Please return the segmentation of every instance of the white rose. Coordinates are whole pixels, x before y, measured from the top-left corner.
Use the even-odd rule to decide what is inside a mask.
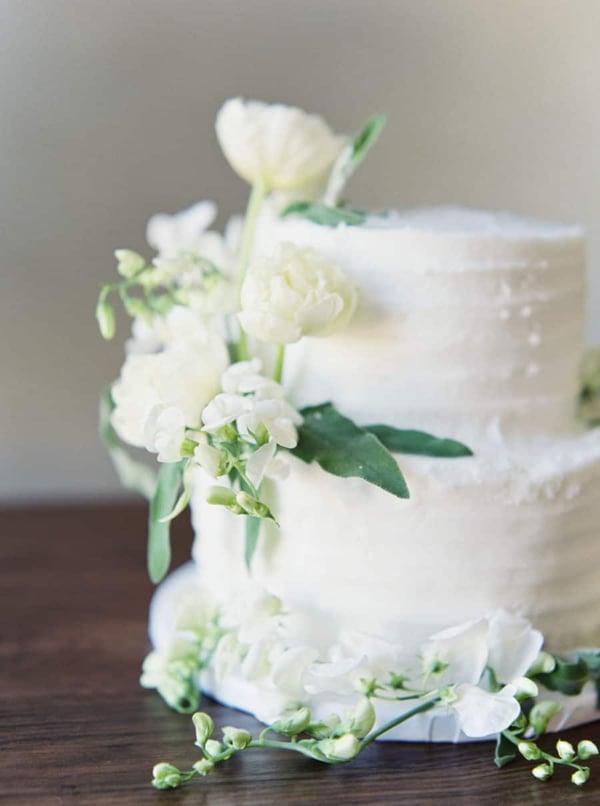
[[[218,337],[212,335],[203,343],[198,343],[186,350],[169,349],[153,354],[130,354],[126,359],[119,378],[112,388],[112,394],[115,406],[111,420],[114,428],[125,442],[138,447],[146,447],[145,426],[155,406],[175,407],[181,410],[186,426],[193,427],[199,424],[201,412],[218,390],[220,377],[228,361],[226,346]]]
[[[353,315],[357,301],[357,290],[338,266],[328,261],[313,249],[298,247],[292,244],[285,243],[280,245],[278,254],[274,258],[260,259],[251,265],[241,290],[241,302],[242,312],[238,315],[242,326],[247,333],[267,342],[283,344],[296,342],[303,336],[325,336],[344,326]]]
[[[310,115],[299,109],[279,104],[271,105],[256,101],[247,101],[237,98],[228,100],[219,111],[216,121],[216,133],[223,152],[234,170],[250,184],[260,184],[268,191],[293,191],[313,184],[328,172],[347,140],[343,137],[335,135],[320,116]]]

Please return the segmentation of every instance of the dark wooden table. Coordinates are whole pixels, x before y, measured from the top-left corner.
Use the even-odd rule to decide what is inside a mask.
[[[493,766],[491,745],[376,744],[352,765],[330,767],[281,752],[248,752],[218,769],[214,774],[177,791],[157,792],[150,787],[151,767],[156,761],[168,760],[186,769],[196,758],[190,718],[170,712],[156,694],[138,687],[139,665],[147,649],[146,614],[152,590],[145,573],[145,511],[141,506],[91,506],[1,512],[0,703],[0,802],[10,804],[171,804],[190,803],[215,805],[316,804],[501,804],[600,803],[600,762],[594,765],[591,781],[578,791],[561,769],[549,784],[534,781],[525,762],[516,762],[500,771]],[[218,725],[233,724],[253,729],[255,720],[206,700],[204,706]],[[175,559],[179,563],[188,557],[191,533],[182,518],[174,527]],[[600,742],[600,723],[565,734],[573,742],[586,736]]]

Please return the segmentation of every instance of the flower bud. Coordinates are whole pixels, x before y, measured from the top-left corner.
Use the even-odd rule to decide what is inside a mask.
[[[531,770],[533,776],[539,780],[544,781],[548,780],[553,774],[553,769],[547,762],[542,764],[538,765]]]
[[[585,760],[590,758],[599,754],[599,750],[596,744],[592,741],[587,739],[579,742],[577,746],[577,754],[580,759]]]
[[[199,760],[193,764],[193,769],[197,772],[202,776],[208,775],[214,768],[214,763],[208,759],[204,758]]]
[[[570,742],[563,740],[558,740],[556,744],[556,748],[558,756],[565,761],[572,761],[575,757],[576,754],[573,746]]]
[[[588,769],[579,769],[574,772],[571,776],[571,782],[577,786],[581,786],[585,784],[590,777],[590,773]]]
[[[354,711],[349,714],[345,722],[345,726],[348,732],[360,739],[367,735],[372,729],[375,723],[376,717],[375,711],[371,702],[367,697],[362,697],[356,707]]]
[[[153,776],[152,785],[158,789],[166,789],[178,787],[182,782],[182,777],[178,768],[168,763],[163,762],[155,765],[152,772]]]
[[[316,738],[319,739],[331,738],[335,733],[339,733],[339,729],[341,722],[339,716],[335,714],[331,714],[316,724],[310,726],[310,734]]]
[[[311,713],[307,707],[301,707],[295,711],[284,715],[272,725],[273,730],[278,733],[294,736],[299,734],[306,730],[311,721]]]
[[[556,668],[556,660],[552,655],[544,651],[540,651],[535,661],[526,673],[528,677],[535,676],[539,674],[544,674],[551,673]]]
[[[528,761],[537,760],[542,757],[542,751],[533,742],[525,741],[521,741],[518,745],[518,750],[521,755]]]
[[[527,677],[520,677],[513,681],[513,685],[517,686],[517,690],[514,695],[516,699],[520,701],[524,699],[532,698],[538,696],[538,687],[535,682]]]
[[[116,328],[114,311],[111,305],[104,300],[100,300],[97,305],[96,310],[96,317],[102,337],[108,341],[114,337]]]
[[[235,497],[236,503],[249,515],[261,518],[267,518],[272,517],[268,507],[257,499],[242,490]]]
[[[228,726],[222,729],[225,744],[239,750],[243,749],[249,745],[252,740],[251,734],[246,730]]]
[[[551,701],[542,701],[534,705],[529,715],[529,722],[538,737],[546,731],[551,719],[562,709],[559,703]]]
[[[204,747],[206,742],[212,734],[214,730],[214,723],[211,717],[207,714],[203,712],[197,712],[192,717],[192,719],[196,733],[196,739],[195,744],[200,747]]]
[[[326,759],[336,762],[344,762],[349,761],[356,757],[360,751],[361,747],[357,737],[350,733],[347,733],[335,739],[324,739],[318,742],[316,746]]]
[[[127,279],[129,279],[143,269],[146,263],[145,259],[141,255],[131,250],[123,249],[119,249],[114,252],[117,262],[117,269],[120,275]]]
[[[205,746],[205,751],[207,755],[212,759],[217,758],[222,754],[226,747],[220,742],[216,740],[212,739],[207,739]]]
[[[214,485],[209,488],[206,499],[207,503],[217,505],[227,506],[228,507],[236,504],[236,496],[234,491],[227,487]]]

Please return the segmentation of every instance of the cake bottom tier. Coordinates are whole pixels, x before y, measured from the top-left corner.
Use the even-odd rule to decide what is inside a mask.
[[[290,607],[256,583],[250,583],[225,599],[212,598],[201,570],[192,561],[169,576],[156,591],[150,610],[150,636],[154,649],[145,662],[142,684],[157,688],[171,705],[190,711],[189,686],[233,707],[250,713],[267,725],[300,706],[309,707],[313,722],[332,720],[332,714],[344,719],[368,689],[377,696],[372,698],[378,727],[444,692],[443,701],[404,722],[382,736],[384,740],[454,742],[490,739],[511,723],[522,676],[539,660],[544,636],[524,619],[501,609],[480,618],[446,629],[415,644],[413,634],[407,644],[347,627],[334,629],[315,612]],[[553,732],[599,719],[596,684],[589,680],[578,695],[569,696],[538,686],[537,699],[558,704],[547,729]]]

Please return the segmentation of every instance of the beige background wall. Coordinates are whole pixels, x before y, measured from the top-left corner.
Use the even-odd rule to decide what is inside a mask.
[[[84,497],[117,493],[118,485],[95,435],[97,391],[119,372],[121,343],[103,344],[92,317],[97,289],[113,272],[112,248],[126,245],[142,249],[145,219],[154,211],[174,211],[202,197],[219,199],[224,216],[242,206],[246,190],[221,159],[213,131],[214,115],[224,99],[234,94],[288,102],[323,113],[338,130],[352,131],[373,111],[387,110],[390,122],[381,143],[350,187],[356,204],[408,206],[430,203],[456,203],[497,208],[583,223],[590,231],[591,285],[589,339],[600,341],[600,0],[0,0],[0,500]]]

